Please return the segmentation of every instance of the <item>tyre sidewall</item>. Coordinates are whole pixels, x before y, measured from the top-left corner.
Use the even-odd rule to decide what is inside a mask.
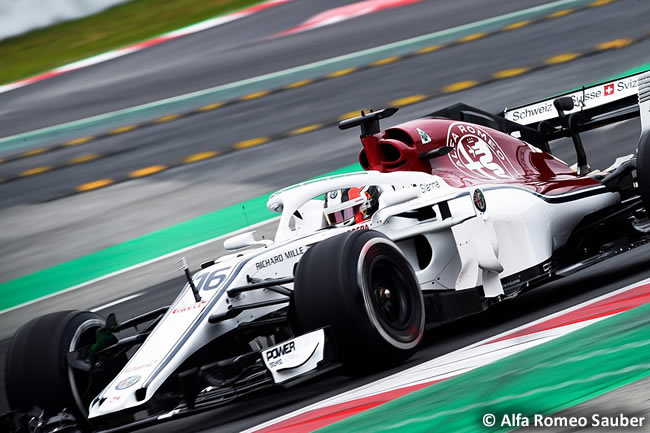
[[[15,410],[28,410],[34,405],[50,413],[55,413],[63,409],[72,410],[78,415],[86,416],[87,408],[79,406],[70,382],[71,373],[67,363],[67,356],[72,341],[81,326],[90,325],[87,331],[104,324],[104,319],[95,313],[80,311],[66,311],[49,314],[32,320],[19,329],[12,339],[7,355],[5,370],[7,397],[11,408]]]

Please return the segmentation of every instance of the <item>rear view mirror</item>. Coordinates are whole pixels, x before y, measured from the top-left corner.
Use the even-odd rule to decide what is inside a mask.
[[[406,188],[396,191],[388,191],[384,193],[380,196],[379,201],[380,207],[392,206],[403,203],[418,198],[420,195],[420,190],[417,188]]]
[[[259,245],[269,245],[273,243],[271,240],[261,239],[263,240],[255,240],[254,235],[255,231],[250,231],[235,236],[224,241],[224,248],[227,250],[235,250],[245,248],[250,246]]]

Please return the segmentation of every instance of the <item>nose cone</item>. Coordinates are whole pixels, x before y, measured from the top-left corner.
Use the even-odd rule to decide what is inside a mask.
[[[135,384],[141,380],[136,376],[127,379],[122,381],[110,389],[106,390],[92,401],[90,405],[88,418],[90,419],[114,413],[129,408],[136,406],[141,403],[136,399],[135,392],[138,388]],[[118,389],[120,387],[123,389]]]
[[[199,271],[193,278],[194,285],[200,290],[201,301],[197,302],[188,283],[161,319],[159,323],[129,360],[122,370],[91,403],[89,409],[89,418],[99,417],[142,405],[155,394],[158,388],[194,351],[213,338],[215,327],[208,325],[208,319],[211,312],[224,311],[226,303],[218,304],[235,274],[232,265],[237,263],[236,258],[230,264],[220,263]]]

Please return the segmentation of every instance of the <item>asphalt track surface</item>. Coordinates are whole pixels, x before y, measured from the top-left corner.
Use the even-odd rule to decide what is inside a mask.
[[[279,39],[266,39],[272,35],[296,26],[319,12],[354,2],[350,0],[307,1],[295,0],[288,4],[275,7],[254,16],[157,46],[139,53],[29,86],[2,96],[2,121],[0,128],[0,137],[85,117],[260,75],[380,45],[546,3],[544,0],[521,0],[516,2],[464,0],[449,2],[441,0],[425,1],[347,21],[340,24]]]
[[[623,0],[617,3],[449,49],[292,91],[291,96],[281,94],[115,137],[81,147],[19,161],[27,167],[50,164],[101,149],[126,149],[113,157],[0,185],[0,280],[4,281],[99,249],[354,162],[360,148],[356,131],[341,132],[332,128],[269,143],[243,151],[88,193],[60,198],[75,185],[217,146],[327,119],[338,114],[422,92],[456,81],[481,78],[497,70],[537,63],[550,56],[590,47],[605,40],[638,36],[646,31],[650,10],[643,1]],[[426,2],[259,44],[259,38],[292,26],[337,2],[303,1],[194,36],[130,56],[10,92],[1,97],[2,130],[18,132],[165,96],[216,84],[298,64],[491,16],[516,8],[494,1],[488,7],[482,2]],[[509,302],[486,314],[428,333],[425,347],[404,368],[650,276],[648,246],[612,259],[582,273]],[[384,127],[459,101],[496,111],[600,79],[647,61],[650,43],[643,43],[409,106],[384,123]],[[149,431],[238,431],[320,399],[391,373],[351,379],[337,374],[298,387],[294,392],[268,395]],[[159,263],[131,274],[41,302],[15,313],[23,320],[53,309],[94,307],[130,293],[145,292],[132,302],[117,305],[114,310],[123,319],[170,302],[183,284]],[[631,121],[585,135],[585,143],[592,166],[604,168],[618,156],[633,152],[639,130],[638,121]],[[218,50],[210,36],[217,37],[232,55],[265,47],[256,58],[248,59],[255,51],[247,52],[232,75],[213,73],[216,62],[202,61]],[[568,142],[554,145],[556,155],[572,163]],[[3,339],[19,322],[0,316]],[[200,249],[205,258],[219,254],[222,248],[217,244]],[[12,164],[0,165],[0,176],[17,167]],[[516,2],[517,9],[544,2]],[[7,342],[0,343],[0,357],[3,361]],[[311,43],[320,49],[306,49]]]

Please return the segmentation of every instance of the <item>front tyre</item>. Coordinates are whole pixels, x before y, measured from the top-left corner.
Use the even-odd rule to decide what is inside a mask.
[[[96,330],[105,325],[104,319],[97,314],[84,311],[64,311],[45,315],[32,320],[21,327],[14,335],[10,343],[6,358],[5,373],[6,390],[10,409],[25,412],[35,406],[52,415],[63,410],[71,411],[82,420],[86,419],[88,403],[86,393],[89,384],[87,375],[69,367],[67,360],[67,353],[94,342]]]
[[[425,320],[423,299],[419,284],[412,267],[394,243],[377,231],[353,231],[336,236],[312,246],[302,258],[297,268],[294,295],[296,321],[300,332],[306,332],[330,325],[340,351],[339,356],[345,364],[352,367],[369,366],[384,367],[394,365],[407,359],[415,352],[423,334]]]

